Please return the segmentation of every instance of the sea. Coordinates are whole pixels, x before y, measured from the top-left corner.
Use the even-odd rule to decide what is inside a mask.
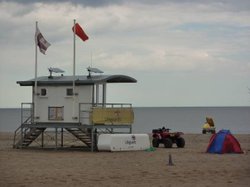
[[[171,129],[173,131],[180,131],[184,133],[201,133],[203,125],[207,116],[213,118],[217,131],[222,129],[226,129],[230,130],[233,134],[250,134],[250,107],[134,107],[134,122],[132,126],[132,133],[149,133],[153,131],[151,130],[163,127]],[[16,128],[20,127],[21,119],[21,109],[17,108],[0,108],[0,132],[14,132]]]

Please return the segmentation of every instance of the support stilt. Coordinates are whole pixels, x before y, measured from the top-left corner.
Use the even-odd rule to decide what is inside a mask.
[[[58,139],[57,141],[58,135],[58,130],[59,129],[55,128],[55,145],[56,147],[55,146],[56,150],[58,146]]]
[[[94,128],[92,126],[91,131],[91,152],[94,152],[94,140],[93,142],[94,138]]]
[[[43,149],[44,145],[44,132],[42,132],[41,137],[41,146]]]
[[[61,147],[63,147],[63,128],[61,128]]]

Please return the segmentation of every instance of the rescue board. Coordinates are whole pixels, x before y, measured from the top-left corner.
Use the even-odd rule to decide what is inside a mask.
[[[149,148],[150,148],[150,144],[149,135],[147,134],[100,134],[98,138],[98,144],[97,144],[99,152],[100,151],[132,151],[145,150]]]

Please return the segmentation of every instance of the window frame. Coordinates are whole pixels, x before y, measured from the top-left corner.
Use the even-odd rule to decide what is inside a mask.
[[[48,109],[48,120],[59,121],[63,121],[64,119],[64,106],[49,106]]]
[[[40,96],[43,97],[47,97],[48,93],[48,92],[47,88],[41,88],[40,91]],[[45,94],[42,93],[45,91]]]
[[[74,92],[73,94],[73,88],[66,88],[66,97],[73,97]]]

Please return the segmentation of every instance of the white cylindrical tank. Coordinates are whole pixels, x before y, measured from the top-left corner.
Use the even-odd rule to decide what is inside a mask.
[[[147,134],[100,134],[98,138],[98,144],[97,144],[99,152],[100,151],[130,151],[145,150],[149,148],[150,148],[150,144],[149,135]]]

